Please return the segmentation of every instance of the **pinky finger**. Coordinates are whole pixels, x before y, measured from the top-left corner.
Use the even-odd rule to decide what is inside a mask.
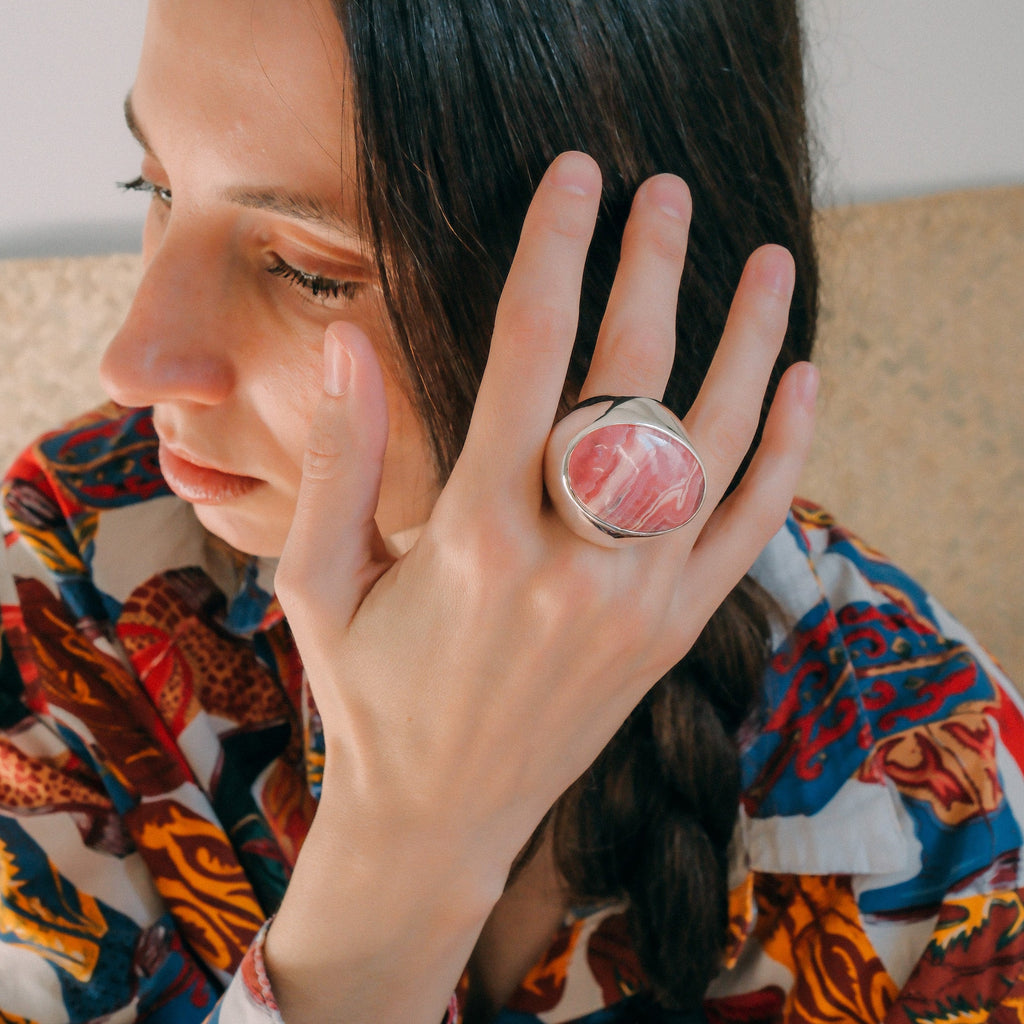
[[[757,452],[735,490],[724,499],[709,519],[693,548],[687,567],[687,579],[697,581],[717,606],[748,570],[765,546],[784,523],[811,447],[819,376],[817,369],[808,363],[796,363],[786,371],[779,383]],[[691,605],[695,596],[686,585],[676,594],[676,602]]]

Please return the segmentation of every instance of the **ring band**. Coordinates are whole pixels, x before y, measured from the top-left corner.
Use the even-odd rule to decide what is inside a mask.
[[[666,406],[650,398],[601,396],[581,403],[553,427],[545,453],[545,482],[551,501],[567,526],[580,536],[594,543],[612,547],[623,541],[664,535],[683,526],[697,514],[704,500],[706,481],[704,467],[679,420]]]

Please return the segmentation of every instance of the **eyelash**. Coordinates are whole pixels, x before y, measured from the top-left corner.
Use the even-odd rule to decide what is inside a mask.
[[[170,207],[172,199],[171,189],[160,186],[140,175],[129,181],[117,183],[117,187],[126,192],[138,192],[147,193],[165,205]]]
[[[310,292],[315,298],[324,299],[353,299],[361,283],[352,281],[343,281],[305,272],[286,263],[276,256],[276,262],[267,268],[268,272]]]
[[[275,262],[266,270],[271,274],[307,291],[315,298],[323,300],[340,298],[353,299],[361,283],[352,281],[342,281],[306,272],[294,267],[275,256]],[[171,189],[160,186],[140,175],[131,180],[117,183],[117,187],[126,192],[138,192],[147,193],[154,199],[169,207],[172,201]]]

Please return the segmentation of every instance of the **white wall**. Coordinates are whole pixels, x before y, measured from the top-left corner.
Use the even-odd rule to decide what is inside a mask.
[[[1024,183],[1024,0],[803,0],[819,138],[826,156],[822,169],[823,198],[843,202],[889,198],[964,187]]]
[[[1024,0],[805,0],[816,112],[824,154],[821,197],[828,202],[848,202],[999,183],[1024,183]],[[139,0],[0,0],[0,257],[134,249],[145,200],[119,194],[113,184],[137,173],[137,150],[122,124],[120,105],[132,79],[146,5]]]
[[[123,125],[122,103],[132,81],[143,29],[145,3],[135,0],[0,0],[0,257],[136,250],[145,201],[141,195],[122,195],[114,185],[138,174],[138,147]]]

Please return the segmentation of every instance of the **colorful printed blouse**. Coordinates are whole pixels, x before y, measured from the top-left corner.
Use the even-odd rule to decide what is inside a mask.
[[[322,734],[286,623],[272,594],[273,565],[242,556],[209,535],[161,480],[149,414],[107,407],[38,442],[13,466],[4,488],[6,571],[0,577],[4,645],[0,670],[0,1022],[280,1022],[260,956],[260,936],[281,898],[317,804],[323,757]],[[753,570],[789,618],[776,636],[761,705],[741,737],[744,793],[732,851],[731,934],[727,964],[707,994],[709,1021],[926,1022],[1024,1021],[1024,917],[1020,857],[1024,811],[1024,719],[1018,694],[969,634],[910,579],[812,505],[798,503]],[[618,905],[574,910],[500,1015],[501,1024],[630,1022],[645,983]],[[447,1013],[457,1020],[460,990]]]

